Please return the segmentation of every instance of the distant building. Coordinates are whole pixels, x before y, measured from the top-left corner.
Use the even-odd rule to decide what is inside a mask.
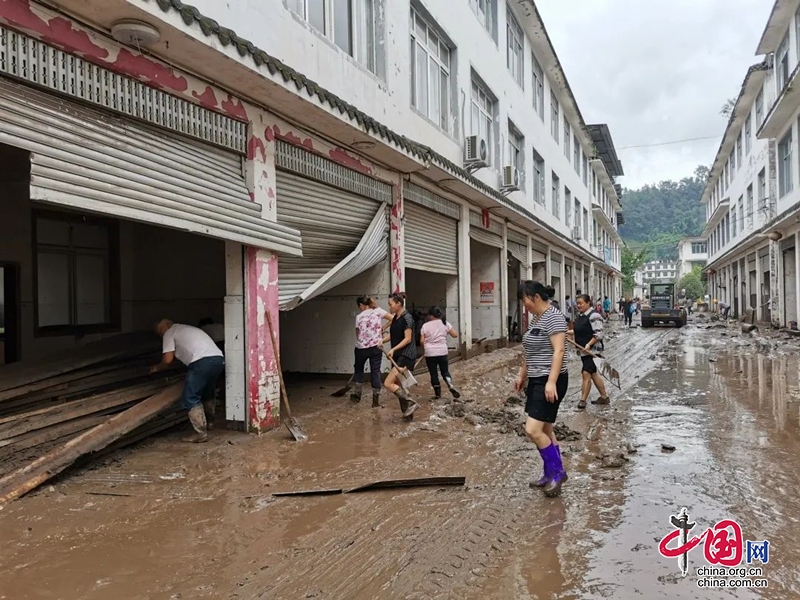
[[[691,272],[696,267],[705,267],[708,258],[707,243],[704,238],[691,237],[682,239],[679,243],[678,249],[677,278],[679,280]]]
[[[643,276],[643,283],[647,284],[658,281],[668,282],[672,282],[676,279],[677,273],[677,263],[673,261],[661,261],[657,260],[645,263],[642,268]]]

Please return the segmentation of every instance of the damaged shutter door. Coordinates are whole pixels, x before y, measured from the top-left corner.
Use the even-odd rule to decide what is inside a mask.
[[[31,153],[30,200],[178,229],[297,256],[301,253],[299,231],[261,218],[261,206],[251,201],[244,179],[241,155],[167,132],[161,129],[97,110],[0,78],[0,142],[27,150]]]
[[[494,220],[490,221],[490,226],[488,230],[483,227],[480,215],[470,211],[470,227],[469,234],[472,239],[485,245],[501,249],[503,249],[502,226]]]
[[[507,249],[523,266],[527,265],[528,259],[528,245],[527,236],[514,230],[508,229],[507,232]]]
[[[386,204],[285,171],[277,171],[277,201],[278,223],[301,231],[303,258],[288,257],[279,259],[279,300],[281,310],[289,310],[345,282],[381,262],[388,256],[388,224]]]
[[[458,221],[449,218],[411,202],[406,202],[405,207],[404,246],[405,250],[405,264],[407,268],[444,274],[453,275],[458,275]]]

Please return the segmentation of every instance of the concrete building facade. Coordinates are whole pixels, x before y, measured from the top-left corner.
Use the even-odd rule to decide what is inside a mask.
[[[695,267],[704,268],[708,258],[707,247],[707,243],[705,239],[700,237],[693,237],[680,240],[678,247],[678,256],[676,277],[678,281],[685,276],[693,271]]]
[[[674,282],[677,276],[678,263],[674,261],[664,260],[653,260],[644,264],[641,269],[643,282],[646,286],[654,282]]]
[[[162,315],[187,323],[209,316],[226,325],[226,416],[231,424],[259,432],[278,424],[279,385],[266,311],[277,325],[283,370],[299,373],[345,374],[351,370],[355,297],[405,291],[416,314],[435,304],[443,307],[461,335],[451,349],[465,356],[515,340],[528,322],[515,296],[518,281],[532,277],[554,285],[559,301],[576,290],[617,299],[621,291],[620,187],[616,180],[624,175],[607,126],[586,124],[533,1],[464,0],[463,10],[454,11],[451,2],[268,0],[259,4],[199,0],[194,8],[173,0],[60,0],[45,6],[26,0],[0,3],[0,103],[1,197],[0,265],[4,275],[5,357],[23,359],[120,331],[143,328]]]

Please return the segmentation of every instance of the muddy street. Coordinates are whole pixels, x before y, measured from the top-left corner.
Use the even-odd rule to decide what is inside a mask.
[[[425,401],[411,424],[400,421],[395,404],[384,394],[381,410],[329,395],[342,383],[318,381],[292,387],[295,411],[309,432],[310,441],[298,445],[284,430],[257,437],[216,430],[206,447],[181,445],[178,434],[166,435],[67,475],[0,511],[0,599],[349,598],[800,598],[800,577],[797,572],[800,502],[797,498],[800,415],[797,342],[768,335],[742,336],[733,325],[710,328],[700,320],[683,329],[621,329],[614,323],[606,357],[621,373],[623,392],[612,388],[612,405],[577,411],[579,360],[570,357],[571,391],[560,412],[563,454],[570,477],[561,499],[549,500],[527,485],[542,472],[536,449],[521,435],[522,407],[509,396],[520,350],[509,348],[453,366],[454,375],[464,384],[462,402],[430,401],[425,376],[414,393]],[[769,560],[762,570],[769,587],[731,591],[699,588],[696,568],[705,565],[701,544],[688,555],[688,575],[682,579],[677,559],[659,556],[658,542],[674,529],[669,521],[685,506],[698,535],[724,518],[739,522],[745,540],[769,541]],[[380,479],[465,475],[467,485],[313,497],[275,498],[273,492],[352,487]]]

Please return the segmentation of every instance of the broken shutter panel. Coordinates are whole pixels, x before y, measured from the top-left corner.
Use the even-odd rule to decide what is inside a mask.
[[[337,272],[349,273],[348,279],[378,263],[387,256],[388,242],[384,243],[381,250],[366,243],[361,245],[369,234],[376,235],[370,228],[382,217],[383,232],[387,235],[388,223],[386,215],[386,204],[344,190],[283,171],[277,171],[277,203],[278,223],[301,231],[303,257],[279,259],[279,302],[282,310],[289,310],[330,289],[323,281],[337,281],[334,277]],[[360,253],[356,258],[352,255],[357,249]],[[364,258],[367,254],[373,258]]]
[[[512,255],[524,265],[526,265],[528,260],[528,240],[527,235],[524,234],[511,229],[507,229],[507,249]]]
[[[551,252],[551,262],[560,263],[558,264],[562,263],[562,255],[558,253],[554,252]]]
[[[30,195],[32,200],[173,228],[297,256],[301,253],[299,231],[262,219],[261,206],[251,201],[244,179],[240,155],[175,135],[122,117],[116,117],[0,78],[0,142],[27,150],[31,153]]]
[[[489,246],[503,249],[502,226],[494,220],[491,220],[489,229],[485,229],[482,224],[481,216],[477,213],[470,211],[470,237],[476,241]]]
[[[532,263],[534,264],[539,263],[546,262],[546,253],[543,253],[538,251],[534,249],[532,252]]]
[[[452,219],[408,201],[405,206],[404,240],[405,260],[405,266],[409,268],[451,275],[458,275],[458,222]]]

